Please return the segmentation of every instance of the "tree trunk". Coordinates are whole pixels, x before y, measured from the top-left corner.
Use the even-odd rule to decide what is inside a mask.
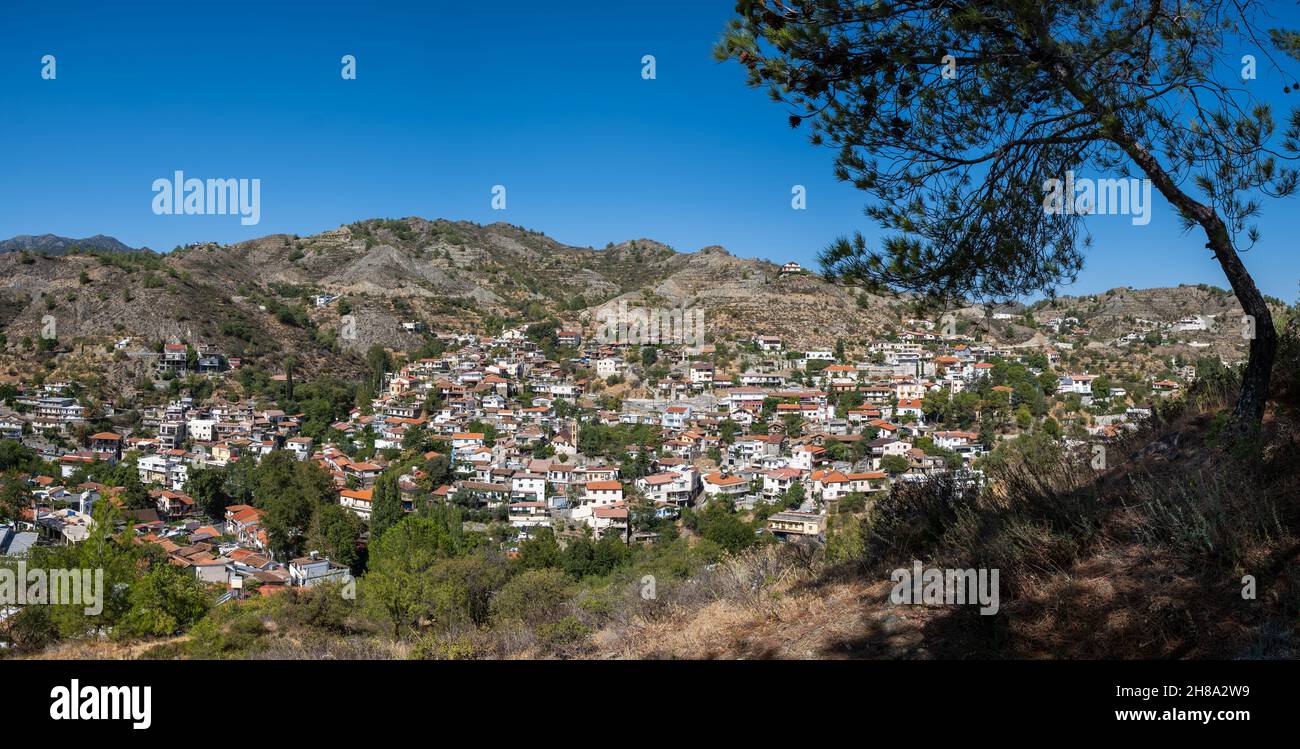
[[[1195,200],[1175,185],[1169,175],[1150,153],[1127,134],[1123,134],[1117,141],[1151,179],[1156,188],[1183,214],[1189,217],[1205,231],[1208,241],[1206,245],[1214,254],[1246,316],[1242,321],[1242,335],[1250,339],[1248,364],[1243,374],[1238,401],[1233,412],[1233,422],[1238,427],[1252,430],[1261,425],[1268,397],[1272,370],[1277,348],[1277,336],[1271,313],[1263,296],[1242,262],[1232,242],[1225,223],[1212,207]]]
[[[1200,226],[1208,237],[1207,248],[1212,250],[1247,317],[1243,322],[1243,334],[1250,338],[1250,352],[1233,417],[1234,426],[1248,430],[1258,428],[1263,419],[1277,347],[1277,334],[1267,304],[1234,248],[1226,224],[1214,208],[1198,201],[1180,188],[1156,157],[1132,133],[1120,127],[1118,117],[1093,94],[1063,63],[1058,46],[1043,27],[1038,27],[1037,38],[1048,60],[1050,73],[1096,118],[1104,137],[1119,146],[1149,178],[1155,187],[1180,213]]]
[[[1270,387],[1271,375],[1278,343],[1275,327],[1268,305],[1227,237],[1226,230],[1213,235],[1207,246],[1212,249],[1247,317],[1243,321],[1243,335],[1250,338],[1249,359],[1243,375],[1239,397],[1233,415],[1238,425],[1256,427],[1262,422]]]

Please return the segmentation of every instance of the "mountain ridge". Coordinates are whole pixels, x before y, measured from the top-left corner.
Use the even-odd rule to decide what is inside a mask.
[[[15,252],[35,252],[48,255],[62,255],[76,248],[89,249],[99,251],[132,253],[137,252],[153,252],[148,247],[137,248],[127,245],[114,237],[100,234],[85,238],[77,239],[47,233],[38,235],[16,235],[8,239],[0,240],[0,253]]]
[[[163,342],[209,343],[229,355],[275,362],[292,352],[306,373],[356,373],[366,351],[375,345],[409,353],[426,344],[427,336],[405,330],[403,322],[420,322],[429,332],[473,332],[552,319],[565,326],[590,328],[602,307],[625,300],[631,306],[704,309],[707,341],[725,341],[767,334],[781,337],[789,350],[829,349],[839,341],[864,341],[903,327],[914,314],[908,299],[874,295],[807,272],[789,274],[771,261],[739,257],[714,244],[688,253],[651,239],[625,240],[600,249],[567,245],[539,232],[512,225],[411,217],[359,221],[313,235],[273,234],[233,244],[196,243],[166,253],[102,251],[78,254],[0,253],[0,321],[7,354],[21,355],[24,339],[35,342],[48,316],[57,322],[59,344],[105,351],[107,343],[134,338],[125,348],[147,349]],[[1213,314],[1228,322],[1236,303],[1226,292],[1189,286],[1163,290],[1114,289],[1102,294],[1059,297],[1022,308],[1033,320],[992,321],[981,306],[957,311],[964,329],[1010,345],[1031,341],[1050,319],[1075,313],[1099,335],[1116,337],[1126,332],[1132,318],[1160,315],[1173,320],[1192,314]],[[343,314],[353,315],[356,335],[345,340],[340,334]],[[317,306],[316,296],[342,297],[347,313],[336,299]],[[1225,347],[1239,345],[1224,334]]]

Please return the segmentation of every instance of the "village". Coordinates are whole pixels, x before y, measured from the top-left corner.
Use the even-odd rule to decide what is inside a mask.
[[[849,356],[842,345],[826,350],[788,350],[778,335],[726,342],[646,346],[576,328],[519,325],[493,335],[433,334],[443,354],[403,362],[384,373],[376,397],[329,425],[327,440],[302,435],[305,414],[287,413],[262,399],[179,398],[140,410],[137,429],[86,433],[87,408],[73,396],[78,384],[58,381],[16,390],[0,413],[3,439],[27,443],[60,472],[25,476],[31,504],[0,530],[0,555],[20,556],[34,544],[76,544],[90,533],[97,503],[112,501],[140,543],[158,543],[172,562],[232,596],[351,579],[353,569],[315,548],[288,559],[274,552],[257,500],[206,513],[190,492],[194,473],[260,460],[277,451],[319,466],[333,482],[333,502],[362,521],[357,543],[366,544],[378,480],[395,471],[403,511],[415,514],[433,505],[454,505],[472,513],[467,527],[494,528],[507,555],[544,527],[561,539],[613,537],[626,544],[653,543],[665,523],[678,523],[683,512],[718,503],[753,520],[755,533],[777,542],[824,543],[830,518],[841,508],[860,510],[896,484],[950,475],[979,486],[981,460],[1002,441],[1042,430],[1084,453],[1151,414],[1151,402],[1135,403],[1115,377],[1061,369],[1061,353],[1078,320],[1053,320],[1060,347],[1004,348],[955,331],[942,321],[911,319]],[[164,345],[157,366],[178,373],[226,378],[245,362],[176,342]],[[124,488],[88,479],[98,470],[129,465],[150,500],[128,504]],[[1149,398],[1167,398],[1195,379],[1195,367],[1183,366],[1179,378],[1151,381]],[[1061,401],[1094,414],[1064,426],[1052,417]],[[633,378],[641,381],[635,397],[609,397]],[[1141,338],[1136,333],[1113,343],[1121,347]]]

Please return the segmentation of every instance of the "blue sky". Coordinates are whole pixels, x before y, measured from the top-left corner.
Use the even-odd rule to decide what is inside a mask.
[[[310,234],[364,218],[414,215],[517,224],[584,247],[649,236],[687,252],[718,243],[738,255],[814,264],[816,253],[837,235],[874,228],[861,212],[866,197],[832,178],[832,151],[810,147],[803,132],[789,129],[784,108],[744,85],[740,66],[713,62],[711,50],[733,8],[726,0],[649,2],[219,3],[9,3],[0,18],[0,238],[16,234],[113,235],[128,243],[163,250],[194,241],[233,242],[277,232]],[[1124,285],[1228,284],[1196,235],[1184,235],[1158,196],[1151,225],[1135,228],[1123,215],[1088,219],[1096,241],[1081,279],[1064,293],[1088,293]],[[151,211],[151,183],[178,170],[200,178],[243,177],[261,179],[261,224],[243,227],[235,216],[157,216]],[[1300,197],[1265,201],[1262,242],[1244,257],[1264,292],[1292,302],[1300,275]],[[1281,95],[1279,74],[1261,64],[1257,84],[1277,106],[1300,104]],[[45,53],[57,56],[57,80],[42,80],[40,59]],[[791,186],[807,188],[807,211],[790,209]],[[357,56],[357,80],[340,78],[342,55]],[[491,188],[507,186],[507,211],[491,210]],[[641,79],[641,57],[656,56],[657,79]]]

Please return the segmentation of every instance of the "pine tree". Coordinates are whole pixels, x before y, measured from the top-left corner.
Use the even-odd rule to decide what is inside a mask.
[[[371,542],[378,540],[384,532],[402,520],[404,512],[396,474],[392,471],[386,471],[376,480],[372,495],[372,511],[370,524]]]
[[[1269,4],[1212,0],[1047,3],[928,0],[900,3],[818,0],[790,4],[777,0],[744,0],[715,52],[720,59],[735,59],[748,69],[748,83],[788,106],[791,127],[809,126],[811,143],[836,148],[835,176],[873,196],[866,212],[885,232],[877,249],[861,233],[834,241],[820,256],[826,274],[877,291],[913,292],[942,307],[1001,301],[1035,293],[1050,294],[1077,277],[1088,242],[1083,221],[1105,189],[1114,213],[1170,207],[1175,221],[1202,234],[1246,316],[1250,352],[1233,418],[1238,426],[1254,429],[1263,417],[1278,340],[1270,309],[1238,253],[1238,236],[1254,244],[1261,198],[1293,194],[1300,179],[1288,162],[1300,157],[1300,111],[1293,112],[1279,143],[1273,114],[1226,61],[1249,47],[1278,69],[1280,63],[1258,41],[1271,35],[1274,48],[1300,58],[1300,33],[1264,28]],[[1091,172],[1101,176],[1089,205],[1074,207],[1088,194],[1062,196],[1062,183],[1079,192],[1071,176]],[[1163,204],[1139,206],[1134,190],[1163,197]]]

